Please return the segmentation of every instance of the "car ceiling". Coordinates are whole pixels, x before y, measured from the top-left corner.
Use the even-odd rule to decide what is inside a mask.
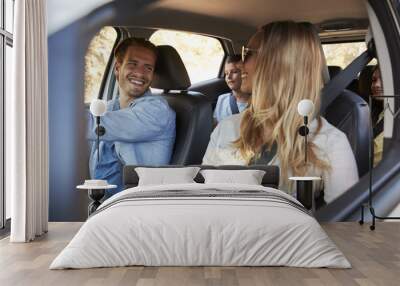
[[[157,2],[154,6],[160,8],[172,9],[182,11],[228,19],[233,19],[250,26],[259,27],[269,22],[283,20],[306,21],[314,23],[319,23],[328,20],[340,18],[367,18],[367,13],[364,0],[268,0],[255,0],[235,1],[229,0],[207,1],[200,1],[196,0],[192,1],[184,0],[166,0]]]
[[[116,18],[109,25],[122,26],[173,29],[211,35],[228,39],[239,45],[246,41],[256,28],[272,21],[281,20],[307,21],[316,24],[327,21],[342,19],[347,19],[344,26],[350,23],[348,19],[368,19],[366,9],[365,0],[239,0],[145,0],[85,0],[82,6],[81,0],[48,0],[49,34],[56,32],[89,12],[106,4],[114,4]],[[352,31],[359,30],[360,27],[352,27]],[[143,9],[137,9],[140,5]],[[365,35],[365,24],[363,29]]]
[[[322,23],[334,23],[334,27],[345,28],[350,26],[350,32],[345,29],[319,33],[324,41],[333,41],[337,39],[360,40],[364,38],[368,22],[368,17],[364,0],[259,0],[234,1],[230,0],[207,1],[189,0],[163,0],[155,1],[145,9],[132,16],[134,9],[130,9],[130,15],[121,18],[117,25],[167,29],[187,31],[229,39],[237,47],[245,43],[257,28],[272,21],[283,20],[306,21],[313,23],[320,27]],[[128,10],[125,5],[124,9]]]

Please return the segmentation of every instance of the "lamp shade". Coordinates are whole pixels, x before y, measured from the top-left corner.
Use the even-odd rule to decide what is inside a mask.
[[[314,105],[312,101],[308,99],[302,99],[298,104],[297,108],[299,115],[304,116],[309,116],[313,113],[314,109]]]
[[[106,104],[103,100],[97,99],[96,99],[92,101],[90,107],[90,112],[95,116],[102,116],[105,114],[106,110]]]

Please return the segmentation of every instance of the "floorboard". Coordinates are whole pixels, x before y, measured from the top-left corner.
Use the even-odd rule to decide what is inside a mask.
[[[361,226],[356,223],[343,223],[323,224],[323,228],[351,262],[353,268],[348,270],[338,269],[315,269],[280,267],[132,267],[108,268],[77,270],[48,270],[49,265],[56,256],[67,244],[78,230],[83,223],[50,223],[48,233],[31,243],[10,243],[8,238],[0,239],[0,285],[4,286],[31,285],[64,285],[68,286],[79,285],[125,285],[148,286],[178,286],[182,285],[205,286],[225,285],[230,286],[298,285],[311,286],[328,285],[389,286],[400,285],[400,222],[378,222],[376,231],[370,231],[368,225]]]

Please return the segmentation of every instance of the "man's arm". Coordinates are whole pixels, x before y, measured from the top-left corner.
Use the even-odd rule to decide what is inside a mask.
[[[166,131],[175,127],[175,113],[171,110],[166,102],[159,98],[145,99],[147,100],[140,100],[128,107],[120,110],[107,112],[104,116],[101,117],[101,125],[105,127],[106,130],[105,135],[101,136],[101,140],[108,141],[114,141],[133,142],[144,141],[152,139],[161,139],[169,136],[169,132]],[[96,140],[97,137],[95,132],[96,126],[94,118],[92,117],[89,122],[89,127],[87,133],[87,138],[90,140]]]

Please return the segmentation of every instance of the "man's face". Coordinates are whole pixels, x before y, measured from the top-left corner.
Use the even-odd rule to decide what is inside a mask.
[[[244,60],[243,65],[242,74],[242,78],[241,91],[245,93],[251,94],[252,92],[252,88],[253,78],[255,73],[257,54],[255,51],[259,49],[261,43],[262,33],[263,32],[257,32],[257,33],[253,35],[249,41],[247,46],[251,51],[247,53],[247,55]]]
[[[122,63],[117,61],[115,68],[115,74],[119,84],[121,94],[133,98],[140,97],[146,92],[150,85],[153,78],[156,59],[155,54],[150,50],[146,48],[138,46],[130,46],[127,51],[123,60]]]
[[[225,80],[230,89],[234,91],[240,91],[241,83],[241,73],[242,65],[241,61],[236,63],[226,63],[225,66],[224,70],[225,76]]]

